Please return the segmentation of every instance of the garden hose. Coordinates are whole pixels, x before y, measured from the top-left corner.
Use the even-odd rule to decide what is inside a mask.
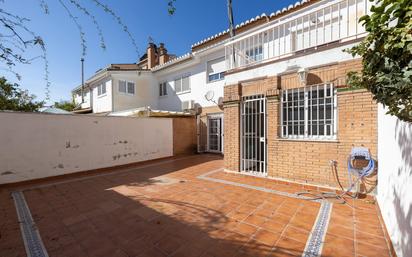
[[[376,169],[376,161],[372,158],[368,149],[361,147],[354,147],[348,157],[348,180],[350,184],[346,190],[345,190],[340,181],[337,171],[336,165],[336,161],[331,161],[331,165],[334,176],[336,181],[340,188],[343,192],[339,194],[334,192],[325,192],[315,193],[307,191],[299,192],[295,193],[300,196],[303,195],[308,195],[313,197],[308,197],[307,200],[329,200],[334,199],[338,201],[338,203],[343,204],[348,203],[343,196],[348,196],[353,199],[358,198],[360,182],[361,180],[370,184],[366,177],[370,176]],[[355,168],[352,163],[353,161],[359,159],[368,161],[367,165],[361,168]],[[369,193],[376,187],[376,182],[375,185],[366,192]],[[352,174],[356,175],[357,179],[353,181]],[[352,191],[355,185],[357,185],[354,195]]]

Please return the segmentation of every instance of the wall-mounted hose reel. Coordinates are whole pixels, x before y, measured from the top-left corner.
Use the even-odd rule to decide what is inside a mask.
[[[374,160],[371,155],[369,150],[367,148],[363,147],[353,147],[350,154],[348,158],[348,169],[349,175],[352,174],[356,175],[358,177],[366,177],[372,174],[375,170],[376,165]]]
[[[340,194],[330,192],[312,193],[307,191],[296,193],[299,195],[310,195],[314,197],[308,200],[332,199],[336,199],[341,201],[341,203],[346,203],[344,196],[345,195],[355,198],[357,197],[359,192],[360,182],[365,178],[372,175],[376,169],[376,162],[373,158],[368,148],[362,147],[353,147],[348,157],[347,163],[348,169],[348,182],[349,184],[346,190],[344,189],[339,180],[336,168],[337,161],[330,161],[332,168],[335,173],[337,181],[340,187],[344,192]],[[355,189],[354,193],[353,191],[354,187]]]

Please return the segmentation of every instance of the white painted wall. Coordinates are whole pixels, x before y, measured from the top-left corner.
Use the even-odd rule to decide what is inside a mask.
[[[112,80],[113,86],[113,111],[119,111],[142,107],[150,106],[153,109],[157,109],[158,105],[158,89],[157,91],[158,84],[156,79],[151,72],[142,72],[135,71],[131,72],[115,72],[111,73]],[[135,94],[133,95],[119,92],[119,80],[124,80],[136,83],[135,84]]]
[[[15,182],[102,168],[171,156],[173,155],[173,134],[172,119],[164,118],[142,118],[106,117],[79,115],[63,115],[24,113],[12,113],[0,112],[0,184]]]
[[[378,178],[377,199],[389,234],[398,257],[412,257],[412,123],[403,122],[393,116],[387,115],[385,110],[380,104],[378,112],[378,174]]]
[[[266,65],[254,69],[250,69],[245,71],[227,75],[225,79],[226,85],[230,85],[235,84],[241,81],[256,78],[267,76],[275,76],[288,70],[289,67],[300,67],[309,68],[329,64],[340,61],[345,61],[355,59],[350,55],[342,50],[349,48],[355,44],[352,44],[318,52],[295,58]]]
[[[208,83],[207,62],[224,56],[224,50],[220,48],[207,53],[207,54],[195,56],[193,60],[188,61],[188,63],[176,65],[154,73],[159,83],[168,82],[167,88],[168,92],[167,96],[158,97],[158,108],[164,110],[181,111],[181,103],[184,101],[193,100],[202,107],[214,106],[217,104],[206,100],[205,95],[208,91],[213,91],[215,101],[218,101],[219,97],[223,97],[223,92],[224,80],[212,82]],[[175,94],[174,83],[174,79],[184,74],[190,74],[190,78],[191,92],[180,94]],[[158,84],[157,86],[157,96],[158,94]]]
[[[113,103],[112,98],[112,81],[110,77],[106,77],[106,78],[97,82],[92,85],[92,94],[93,98],[92,101],[92,105],[93,113],[96,113],[109,112],[113,110],[112,107]],[[98,96],[98,90],[97,85],[105,82],[106,86],[106,94],[105,94]]]

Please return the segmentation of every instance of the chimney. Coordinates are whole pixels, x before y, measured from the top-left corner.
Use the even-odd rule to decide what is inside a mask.
[[[148,69],[150,69],[156,66],[156,47],[154,43],[149,43],[147,50]]]
[[[159,64],[161,65],[169,61],[169,56],[167,52],[167,50],[164,46],[164,43],[160,43],[159,50]]]

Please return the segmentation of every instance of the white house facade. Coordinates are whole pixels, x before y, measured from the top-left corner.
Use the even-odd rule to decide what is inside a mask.
[[[308,1],[304,0],[270,15],[263,14],[236,26],[236,37],[229,39],[227,30],[192,45],[192,52],[176,58],[168,53],[163,44],[158,47],[154,44],[150,43],[144,56],[135,64],[112,64],[107,68],[98,72],[86,82],[83,104],[80,91],[81,87],[77,87],[73,92],[75,102],[81,107],[79,111],[86,110],[95,113],[129,113],[128,110],[155,110],[175,112],[190,111],[196,115],[198,122],[198,151],[224,152],[224,123],[223,106],[225,86],[240,84],[250,81],[288,74],[302,68],[308,70],[353,60],[351,55],[343,51],[365,36],[365,30],[357,21],[372,6],[368,0],[336,0]],[[289,126],[287,122],[281,126]],[[332,130],[337,130],[334,124]],[[335,132],[329,131],[330,136]],[[266,161],[261,165],[267,165]]]

